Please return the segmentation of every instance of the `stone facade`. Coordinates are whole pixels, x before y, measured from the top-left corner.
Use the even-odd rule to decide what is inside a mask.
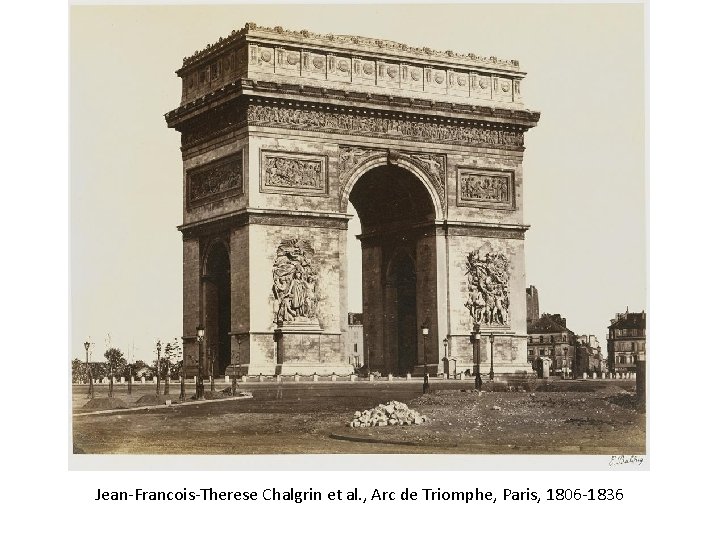
[[[230,358],[213,358],[216,368],[228,373],[347,374],[354,368],[348,356],[347,281],[347,206],[351,201],[360,216],[363,265],[363,363],[373,371],[401,374],[422,370],[443,371],[443,338],[459,369],[474,363],[469,337],[475,323],[481,327],[480,371],[488,372],[491,340],[495,374],[527,371],[526,326],[522,160],[525,131],[537,124],[539,114],[524,108],[519,90],[524,74],[515,61],[418,49],[388,41],[261,28],[251,24],[186,59],[177,73],[183,83],[181,106],[165,115],[168,126],[181,132],[184,170],[183,263],[185,357],[189,376],[195,374],[201,356],[204,375],[208,368],[207,349]],[[202,355],[195,338],[197,326],[207,327],[207,343]],[[428,339],[420,336],[423,323],[430,329]],[[478,261],[470,276],[467,261]]]
[[[576,363],[577,352],[576,347],[576,337],[573,331],[569,330],[566,325],[566,319],[558,314],[551,314],[543,313],[539,319],[528,323],[527,327],[528,331],[528,357],[531,363],[538,369],[543,358],[551,359],[551,374],[578,376],[578,367]]]
[[[631,313],[627,309],[625,313],[619,313],[611,321],[608,331],[607,347],[608,353],[608,369],[614,373],[637,372],[638,362],[646,362],[646,315],[644,311],[640,313]]]

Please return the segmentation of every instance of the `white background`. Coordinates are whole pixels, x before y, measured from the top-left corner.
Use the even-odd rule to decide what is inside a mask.
[[[648,471],[566,472],[449,471],[374,472],[68,472],[67,365],[68,350],[67,195],[67,7],[59,3],[17,4],[3,12],[1,36],[4,54],[2,86],[3,122],[3,324],[4,335],[3,479],[0,491],[4,530],[9,538],[71,535],[78,538],[192,537],[256,535],[306,537],[380,538],[395,535],[423,538],[470,533],[504,533],[507,537],[560,538],[571,535],[586,538],[713,535],[716,494],[716,378],[717,246],[717,62],[717,13],[698,2],[652,2],[649,8],[649,172],[649,359],[650,385]],[[258,489],[269,486],[325,489],[358,487],[362,490],[436,487],[462,490],[478,486],[500,492],[504,487],[544,490],[550,487],[622,487],[626,498],[619,504],[448,505],[440,503],[400,503],[368,506],[303,504],[102,504],[91,502],[98,489],[166,489],[211,487],[229,489]]]

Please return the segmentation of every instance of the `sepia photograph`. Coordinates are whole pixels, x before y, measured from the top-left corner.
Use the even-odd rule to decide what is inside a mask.
[[[69,257],[70,313],[68,373],[69,465],[79,467],[86,456],[170,456],[347,455],[514,456],[528,469],[547,456],[586,456],[606,465],[643,464],[646,454],[646,391],[647,247],[645,6],[641,3],[567,4],[440,4],[71,5],[69,11]]]

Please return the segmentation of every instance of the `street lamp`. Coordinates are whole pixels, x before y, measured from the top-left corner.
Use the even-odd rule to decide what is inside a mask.
[[[128,395],[132,395],[132,392],[133,372],[132,365],[130,362],[128,365]]]
[[[429,391],[429,379],[427,371],[427,338],[429,334],[429,329],[427,323],[423,323],[421,327],[423,338],[424,367],[424,374],[423,391],[423,395]]]
[[[186,397],[185,392],[185,358],[181,359],[180,383],[180,395],[179,399],[183,403]]]
[[[86,372],[89,379],[89,388],[88,397],[92,399],[94,398],[94,387],[92,371],[91,367],[89,365],[89,352],[90,342],[86,341],[84,345],[86,352]]]
[[[473,326],[472,340],[473,342],[473,352],[475,357],[476,365],[475,388],[476,390],[480,391],[482,384],[480,372],[479,359],[479,349],[481,337],[480,325],[476,322]]]
[[[160,365],[161,343],[159,339],[156,344],[157,353],[156,376],[156,396],[160,396]]]
[[[490,380],[494,382],[494,345],[493,347],[494,341],[494,334],[490,333],[489,337],[490,343],[490,358],[491,362],[490,367],[490,371],[489,376]]]
[[[202,370],[204,357],[203,356],[203,343],[205,331],[203,326],[201,325],[197,327],[197,340],[199,345],[198,360],[198,373],[196,379],[196,399],[204,399],[203,375]]]
[[[210,387],[211,392],[215,392],[214,377],[214,367],[216,355],[216,347],[207,346],[210,363],[209,367]]]
[[[447,367],[447,372],[446,377],[449,378],[450,364],[448,354],[448,348],[449,342],[448,337],[447,337],[443,339],[444,353],[444,361]]]

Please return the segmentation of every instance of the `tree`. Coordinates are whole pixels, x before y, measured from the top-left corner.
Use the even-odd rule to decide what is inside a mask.
[[[88,383],[87,368],[84,362],[77,358],[72,361],[72,383],[76,384],[81,383]]]
[[[126,372],[127,361],[120,350],[116,348],[110,348],[104,353],[104,357],[108,360],[108,372],[110,372],[116,377],[125,376]]]
[[[164,360],[164,371],[169,370],[171,377],[175,377],[179,375],[182,364],[182,348],[177,337],[171,342],[166,343],[162,360]]]

